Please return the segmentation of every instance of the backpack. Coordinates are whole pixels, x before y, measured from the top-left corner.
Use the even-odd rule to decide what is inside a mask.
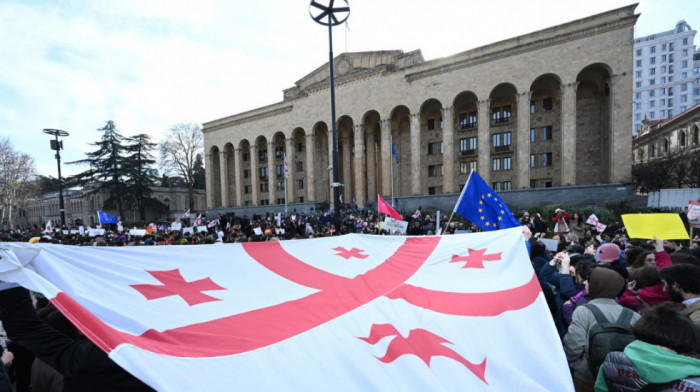
[[[596,323],[589,332],[588,357],[588,363],[591,373],[595,378],[598,373],[598,370],[605,360],[608,353],[614,351],[623,351],[626,346],[635,339],[630,329],[630,323],[634,313],[631,309],[623,308],[622,312],[615,322],[611,323],[595,305],[589,303],[584,305],[587,308],[592,312],[596,320]]]

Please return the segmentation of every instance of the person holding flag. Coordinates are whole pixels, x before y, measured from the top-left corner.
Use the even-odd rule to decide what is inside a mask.
[[[476,171],[472,170],[465,186],[454,208],[453,213],[457,213],[482,229],[482,230],[487,231],[516,227],[520,225],[518,221],[510,211],[501,197],[488,186]]]

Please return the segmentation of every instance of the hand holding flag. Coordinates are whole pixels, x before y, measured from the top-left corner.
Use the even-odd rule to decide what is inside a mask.
[[[509,210],[505,203],[483,180],[476,171],[472,171],[468,180],[455,206],[454,211],[486,231],[515,227],[519,226],[519,222]]]

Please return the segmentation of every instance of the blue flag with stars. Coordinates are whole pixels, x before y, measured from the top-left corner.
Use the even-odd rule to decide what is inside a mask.
[[[475,224],[483,230],[488,231],[516,227],[520,225],[518,221],[509,210],[504,202],[498,194],[492,190],[476,172],[472,171],[468,180],[455,206],[454,211],[463,217]]]
[[[101,225],[104,224],[111,223],[115,224],[119,223],[117,218],[106,213],[104,211],[98,210],[98,219]]]

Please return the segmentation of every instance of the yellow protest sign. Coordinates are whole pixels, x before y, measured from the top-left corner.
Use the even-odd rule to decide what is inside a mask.
[[[672,213],[656,213],[652,214],[626,214],[621,216],[629,238],[648,239],[652,239],[656,235],[659,239],[666,240],[674,239],[676,240],[689,239],[689,236],[679,215]]]

